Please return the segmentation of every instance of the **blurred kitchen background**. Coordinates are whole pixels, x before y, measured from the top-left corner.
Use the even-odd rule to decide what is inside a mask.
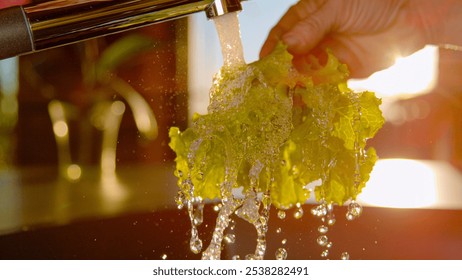
[[[198,258],[187,250],[189,221],[185,211],[176,209],[174,199],[177,189],[173,169],[174,154],[168,146],[168,130],[172,125],[185,129],[194,112],[205,113],[212,76],[221,67],[221,51],[213,22],[207,19],[205,13],[200,12],[190,16],[113,35],[0,61],[0,259],[34,258],[79,259]],[[337,233],[339,247],[345,242],[353,258],[390,259],[431,259],[462,258],[462,78],[462,52],[430,46],[408,58],[398,58],[395,65],[364,80],[350,81],[350,88],[375,91],[383,100],[382,108],[387,122],[370,144],[375,147],[381,160],[377,164],[370,181],[360,199],[365,208],[363,217],[353,223],[339,222]],[[251,0],[244,2],[239,17],[246,62],[258,60],[258,52],[269,30],[296,0]],[[306,230],[305,243],[300,242],[302,227],[294,221],[285,224],[298,252],[289,251],[289,258],[319,258],[319,248],[311,244],[313,231]],[[206,212],[211,228],[215,224],[212,210]],[[305,214],[306,223],[315,223]]]

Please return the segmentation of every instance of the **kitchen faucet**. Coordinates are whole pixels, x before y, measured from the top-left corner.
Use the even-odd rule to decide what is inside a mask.
[[[177,18],[205,10],[208,19],[221,15],[242,10],[241,0],[111,0],[47,0],[23,6],[16,6],[0,10],[0,59],[6,58],[68,44],[96,37],[102,36]]]

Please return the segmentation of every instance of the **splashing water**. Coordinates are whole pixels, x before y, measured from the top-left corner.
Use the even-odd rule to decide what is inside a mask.
[[[257,235],[255,251],[244,256],[248,260],[262,260],[268,247],[266,238],[271,208],[278,207],[277,217],[282,220],[286,218],[287,209],[294,208],[293,217],[301,220],[305,213],[302,207],[312,191],[304,187],[319,179],[323,185],[315,188],[313,192],[320,203],[311,209],[311,214],[322,222],[318,229],[317,243],[322,249],[321,257],[326,258],[333,245],[326,234],[336,221],[333,211],[334,202],[341,204],[351,199],[346,216],[347,220],[354,220],[362,214],[362,208],[354,199],[366,182],[376,158],[374,150],[364,151],[365,139],[373,136],[378,128],[370,128],[371,124],[381,126],[381,118],[363,121],[361,117],[361,106],[368,106],[368,117],[373,116],[378,105],[373,96],[368,95],[362,100],[360,95],[353,95],[343,84],[345,71],[341,69],[327,78],[314,71],[312,75],[321,75],[318,80],[327,80],[325,86],[314,89],[312,80],[283,69],[291,68],[291,57],[281,56],[285,62],[269,60],[261,63],[262,68],[244,63],[239,24],[236,12],[213,18],[219,35],[223,56],[223,68],[215,75],[210,94],[209,114],[203,116],[195,115],[192,128],[181,133],[176,127],[170,130],[170,146],[177,154],[175,174],[179,180],[180,191],[175,198],[179,210],[186,207],[191,223],[190,250],[196,254],[202,253],[202,259],[220,260],[223,243],[234,244],[237,237],[226,229],[234,230],[234,215],[254,226]],[[209,199],[220,199],[213,208],[217,214],[215,225],[209,245],[203,251],[203,243],[199,236],[198,228],[203,222],[204,201]],[[279,260],[287,259],[288,254],[286,248],[278,248],[274,257]],[[311,88],[297,91],[298,79]],[[243,188],[243,197],[232,194],[235,188]],[[308,106],[294,108],[298,98]],[[340,97],[338,108],[329,104]],[[314,159],[300,159],[305,152]],[[348,253],[344,252],[340,259],[349,259]],[[329,97],[322,97],[325,92],[334,94]],[[345,153],[339,157],[337,151],[343,149]],[[333,113],[337,113],[346,119],[339,119]],[[319,104],[308,108],[312,101]],[[297,133],[293,133],[294,126],[299,127]],[[240,255],[234,255],[232,259],[240,259]],[[307,174],[306,169],[317,175]],[[275,231],[279,234],[283,231],[279,228]],[[287,238],[280,243],[285,246]],[[331,175],[338,173],[334,180]],[[283,75],[285,80],[277,80]]]

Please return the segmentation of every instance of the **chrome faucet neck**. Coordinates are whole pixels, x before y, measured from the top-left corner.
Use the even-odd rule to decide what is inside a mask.
[[[242,10],[241,1],[242,0],[215,0],[206,10],[206,14],[209,19],[226,14],[232,12],[237,12]]]

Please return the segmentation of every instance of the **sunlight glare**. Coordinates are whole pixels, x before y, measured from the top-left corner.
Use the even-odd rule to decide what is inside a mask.
[[[384,70],[375,73],[365,79],[353,79],[348,82],[349,87],[356,91],[363,91],[365,90],[374,91],[378,97],[400,97],[408,98],[413,96],[427,93],[433,89],[436,83],[438,66],[438,48],[435,46],[426,46],[425,48],[407,57],[398,57],[394,65]]]
[[[384,207],[409,208],[417,208],[431,206],[437,203],[436,175],[433,169],[425,163],[416,160],[402,159],[385,159],[377,161],[373,170],[369,181],[363,191],[357,198],[362,202],[369,205]]]

